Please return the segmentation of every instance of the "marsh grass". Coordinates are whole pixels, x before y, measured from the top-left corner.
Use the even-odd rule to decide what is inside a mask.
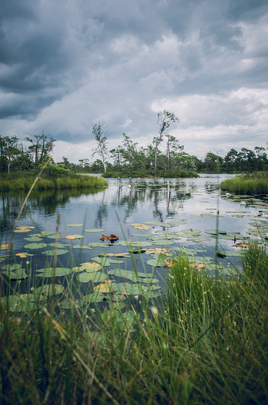
[[[34,190],[67,189],[76,189],[103,186],[107,186],[107,182],[104,178],[95,176],[85,175],[71,174],[58,177],[48,177],[47,175],[43,175],[37,182],[34,187]],[[27,175],[19,177],[12,174],[10,175],[1,176],[0,183],[0,190],[4,191],[17,190],[29,190],[35,179],[35,176]]]
[[[122,310],[112,299],[116,298],[113,294],[106,294],[105,302],[97,304],[87,296],[86,300],[81,296],[75,298],[70,287],[65,294],[65,300],[70,303],[68,310],[58,306],[58,296],[53,294],[42,300],[36,295],[36,309],[25,313],[8,311],[7,306],[0,300],[0,344],[0,401],[4,404],[62,404],[114,403],[141,404],[199,403],[262,404],[267,403],[268,356],[267,337],[268,321],[267,316],[268,300],[266,275],[267,253],[253,245],[243,260],[243,271],[233,270],[229,277],[215,278],[190,266],[188,257],[184,252],[178,255],[167,280],[167,294],[159,301],[151,301],[139,296],[138,300],[127,300],[126,310]],[[122,297],[117,297],[119,303]]]
[[[7,404],[173,404],[266,404],[268,399],[268,349],[267,338],[268,332],[267,251],[252,244],[242,261],[242,270],[230,267],[228,276],[219,274],[215,277],[205,271],[201,271],[191,264],[185,251],[179,252],[174,259],[166,279],[167,290],[161,297],[152,299],[138,294],[136,298],[126,297],[122,308],[123,296],[110,291],[102,295],[100,301],[96,304],[97,293],[92,293],[91,285],[82,292],[75,284],[72,276],[64,281],[64,296],[57,294],[56,276],[52,278],[51,289],[45,294],[41,294],[37,285],[31,286],[29,277],[26,283],[24,295],[16,295],[20,280],[11,285],[1,273],[2,285],[0,303],[0,404]],[[56,254],[49,263],[55,274]],[[133,255],[133,271],[137,272]],[[70,257],[70,268],[75,264]]]
[[[239,175],[236,177],[231,179],[227,179],[221,183],[221,190],[230,192],[236,194],[246,194],[250,195],[257,194],[264,194],[268,193],[268,172],[256,172],[254,173]]]

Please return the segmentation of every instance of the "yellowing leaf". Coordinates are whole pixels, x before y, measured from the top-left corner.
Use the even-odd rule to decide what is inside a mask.
[[[129,253],[127,252],[123,253],[107,253],[106,256],[115,257],[123,257],[129,255]]]
[[[113,291],[112,284],[116,285],[114,284],[117,284],[110,280],[105,280],[93,289],[95,290],[93,291],[103,293],[108,293]]]
[[[36,227],[32,226],[20,226],[15,228],[18,230],[22,230],[33,229]]]
[[[23,253],[18,253],[15,255],[21,258],[26,258],[27,256]]]
[[[154,228],[154,226],[152,226],[141,224],[132,224],[133,228],[142,230],[146,230]]]
[[[10,244],[1,244],[0,246],[0,250],[5,250],[10,248]]]
[[[67,239],[72,240],[77,239],[81,239],[85,237],[83,235],[79,235],[75,234],[73,235],[68,235],[64,237]]]
[[[167,252],[171,251],[171,249],[161,248],[156,248],[154,249],[148,249],[146,250],[146,254],[158,254]]]

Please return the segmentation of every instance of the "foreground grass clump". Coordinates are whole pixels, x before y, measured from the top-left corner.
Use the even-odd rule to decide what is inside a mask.
[[[268,193],[268,172],[255,172],[257,173],[246,174],[240,175],[234,178],[225,180],[221,184],[221,190],[226,191],[237,194],[246,194],[250,195],[257,194],[264,194]]]
[[[121,307],[111,301],[107,309],[100,311],[87,300],[87,305],[79,306],[69,299],[69,309],[58,311],[49,300],[41,303],[39,309],[29,312],[27,316],[20,313],[9,313],[0,301],[1,320],[0,329],[0,376],[0,402],[4,404],[14,403],[27,404],[67,404],[109,403],[120,404],[205,404],[266,404],[268,399],[268,347],[267,343],[268,323],[268,297],[266,272],[268,260],[266,252],[253,245],[243,262],[243,270],[226,277],[216,279],[190,265],[187,256],[182,254],[175,258],[169,274],[166,297],[162,303],[138,299],[138,306],[129,301],[128,311],[115,309]],[[110,294],[106,294],[107,305],[109,300]]]
[[[37,182],[33,190],[67,189],[76,189],[84,188],[100,186],[107,186],[107,181],[101,177],[95,176],[86,175],[70,174],[66,174],[68,175],[51,177],[47,175],[43,175]],[[22,177],[16,177],[12,175],[6,175],[1,177],[0,182],[0,190],[4,191],[17,190],[29,190],[34,181],[36,176],[26,175]]]

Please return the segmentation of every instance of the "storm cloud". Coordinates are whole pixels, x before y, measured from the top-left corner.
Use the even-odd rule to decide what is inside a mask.
[[[202,157],[210,150],[223,156],[232,148],[265,146],[267,141],[268,118],[268,88],[267,83],[268,49],[268,2],[263,0],[165,0],[68,0],[23,0],[2,0],[0,19],[0,107],[1,135],[15,135],[21,138],[44,132],[57,139],[54,157],[58,161],[64,155],[74,162],[82,158],[90,158],[94,141],[92,133],[92,123],[104,122],[108,128],[110,149],[120,143],[123,131],[143,146],[147,146],[158,132],[157,112],[167,109],[174,112],[181,122],[170,130],[185,146],[186,152]]]

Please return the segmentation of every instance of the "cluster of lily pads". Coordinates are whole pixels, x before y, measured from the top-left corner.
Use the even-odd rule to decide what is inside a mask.
[[[177,229],[187,224],[187,220],[171,221],[165,223],[158,221],[150,221],[130,224],[134,230],[130,240],[100,241],[99,235],[94,242],[83,244],[86,233],[101,234],[105,229],[83,229],[82,234],[71,234],[63,235],[53,231],[45,231],[34,233],[34,226],[18,226],[14,233],[28,234],[24,239],[28,242],[24,246],[24,251],[16,253],[17,260],[12,264],[6,262],[5,253],[0,258],[3,262],[1,269],[2,274],[14,284],[16,292],[5,298],[10,310],[34,309],[38,303],[42,302],[52,295],[52,279],[57,278],[53,294],[60,295],[59,304],[62,308],[67,309],[74,305],[83,305],[99,302],[108,302],[121,308],[124,304],[122,299],[131,296],[144,296],[149,299],[158,297],[162,293],[164,283],[160,282],[164,275],[168,274],[169,267],[176,263],[176,258],[180,253],[185,242],[190,241],[199,245],[214,238],[233,241],[234,249],[227,251],[216,251],[217,257],[224,258],[243,255],[243,249],[248,248],[248,239],[252,237],[261,237],[264,241],[268,235],[268,221],[266,208],[260,200],[255,201],[251,199],[250,204],[259,208],[262,216],[249,214],[255,219],[249,223],[251,227],[245,237],[238,232],[227,232],[223,230],[208,229],[203,233],[197,229]],[[228,263],[224,265],[207,255],[204,249],[186,249],[189,256],[190,266],[195,267],[201,271],[212,271],[219,270],[225,274],[230,274]],[[82,251],[98,249],[98,255],[77,266],[57,267],[58,256],[65,255],[73,249],[78,249]],[[87,285],[89,293],[81,295],[77,298],[71,297],[64,284],[64,277],[73,279],[80,286]],[[45,267],[37,269],[34,273],[30,271],[29,261],[39,251],[44,257]],[[31,283],[32,292],[27,294],[20,294],[18,281],[29,278],[31,273],[35,275],[35,281]],[[237,217],[249,216],[248,211],[230,211],[225,213]],[[135,268],[129,264],[134,254],[140,257],[139,267]],[[217,216],[212,212],[195,215],[205,218],[212,218]],[[0,249],[7,252],[11,247],[7,244],[1,244]],[[66,225],[71,228],[83,227],[82,223]],[[26,265],[22,265],[22,259],[26,259]],[[125,248],[124,252],[117,252],[121,248]],[[105,248],[104,252],[99,248]]]

